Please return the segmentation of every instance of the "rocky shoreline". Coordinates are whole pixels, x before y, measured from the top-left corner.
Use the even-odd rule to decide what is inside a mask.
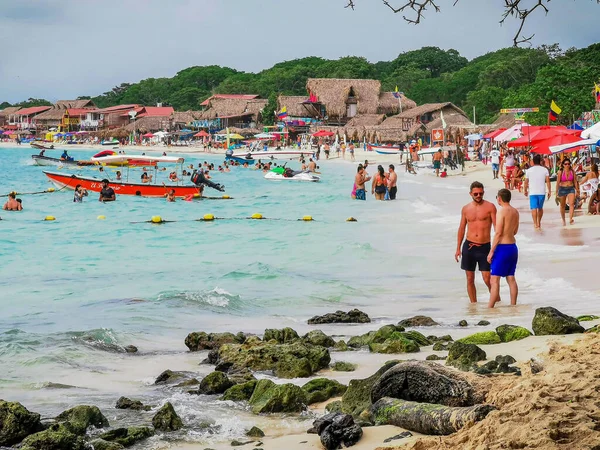
[[[216,401],[233,402],[258,415],[303,415],[317,404],[324,404],[326,414],[317,417],[308,433],[317,434],[324,449],[360,444],[364,428],[391,425],[403,430],[390,438],[399,443],[415,434],[439,436],[451,435],[486,418],[493,411],[502,410],[502,405],[490,401],[489,394],[494,377],[520,377],[524,369],[534,375],[544,370],[543,364],[535,360],[519,364],[512,355],[499,355],[490,359],[481,347],[523,340],[533,336],[553,336],[582,333],[598,333],[598,326],[585,330],[580,322],[597,320],[597,316],[570,317],[551,307],[536,309],[531,329],[507,324],[454,340],[451,335],[438,336],[420,331],[433,330],[439,325],[429,317],[417,316],[343,340],[337,340],[316,329],[301,336],[292,328],[266,329],[262,337],[247,334],[191,332],[184,341],[190,352],[208,351],[208,357],[199,363],[213,365],[215,370],[199,380],[193,373],[172,371],[166,368],[155,380],[155,384],[168,386],[186,395],[214,396]],[[146,418],[149,411],[153,412],[150,424],[112,427],[104,412],[92,405],[78,405],[63,412],[49,421],[17,402],[0,401],[0,447],[15,447],[27,450],[81,449],[112,450],[144,445],[144,441],[159,432],[164,436],[188,426],[169,401],[154,407],[133,399],[122,397],[116,400],[115,409],[128,409]],[[339,360],[331,365],[331,352],[352,352],[359,350],[392,355],[393,359],[367,378],[351,380],[348,386],[327,377],[315,377],[326,369],[352,372],[356,365]],[[309,324],[338,323],[370,323],[370,318],[360,310],[339,311],[310,319]],[[229,442],[234,446],[266,449],[268,437],[260,428],[247,429],[247,440]],[[410,356],[425,347],[444,353],[419,362]],[[310,378],[306,383],[298,383],[301,378]]]

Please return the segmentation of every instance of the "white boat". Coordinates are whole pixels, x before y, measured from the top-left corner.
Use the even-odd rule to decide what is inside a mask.
[[[308,171],[288,172],[293,176],[287,176],[283,174],[270,171],[264,177],[265,179],[275,181],[290,181],[313,182],[320,182],[320,176],[315,175]]]
[[[315,151],[311,149],[302,150],[280,149],[282,150],[270,149],[266,151],[256,148],[258,149],[251,149],[243,151],[235,152],[227,156],[241,162],[248,161],[266,160],[277,159],[296,159],[302,156],[307,157],[312,157]]]
[[[374,151],[379,154],[392,155],[397,155],[401,153],[402,153],[402,151],[399,146],[390,146],[380,145],[368,144],[367,149],[370,151]]]

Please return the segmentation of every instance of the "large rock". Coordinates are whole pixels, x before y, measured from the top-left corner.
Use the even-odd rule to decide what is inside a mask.
[[[376,425],[392,425],[428,435],[448,435],[456,432],[467,424],[482,421],[495,407],[488,405],[479,405],[468,407],[450,407],[438,404],[420,403],[384,397],[372,405],[371,412]]]
[[[467,344],[460,342],[455,342],[450,348],[446,364],[457,368],[464,371],[472,370],[476,362],[487,359],[486,354],[481,348],[473,344]]]
[[[258,381],[251,397],[249,403],[252,408],[253,413],[257,414],[266,413],[293,412],[299,412],[303,411],[308,403],[308,398],[306,392],[300,387],[290,383],[281,385],[276,384],[270,380],[265,379]]]
[[[484,345],[498,344],[502,342],[498,334],[494,331],[485,331],[483,332],[479,332],[457,340],[456,342],[459,342],[467,344]]]
[[[385,325],[377,330],[368,332],[368,333],[350,338],[347,344],[349,347],[356,348],[367,346],[374,343],[379,344],[384,342],[391,337],[393,333],[398,332],[403,332],[405,331],[404,327],[399,326],[395,325]]]
[[[313,330],[303,336],[303,340],[308,343],[314,345],[325,347],[327,348],[336,346],[336,343],[333,338],[330,337],[320,330]]]
[[[86,405],[79,405],[63,412],[58,416],[56,418],[57,422],[62,423],[73,433],[79,435],[84,435],[88,427],[92,426],[99,428],[108,427],[109,423],[106,417],[102,413],[98,407]]]
[[[98,439],[91,440],[89,444],[93,447],[93,450],[121,450],[126,447],[116,442],[112,442],[101,439],[98,438]]]
[[[227,375],[222,372],[215,371],[209,374],[201,380],[198,390],[198,394],[210,395],[221,394],[234,385],[234,383],[229,379]]]
[[[397,324],[404,327],[427,327],[440,325],[430,317],[421,315],[418,315],[401,321]]]
[[[351,380],[345,393],[342,398],[342,412],[358,417],[362,412],[368,409],[371,405],[371,390],[374,385],[386,371],[396,365],[399,361],[395,360],[393,361],[389,361],[374,374],[366,379],[359,379]]]
[[[83,450],[85,447],[85,442],[82,436],[75,434],[63,424],[56,423],[52,425],[46,430],[33,434],[25,438],[22,443],[20,449],[25,450]]]
[[[371,392],[371,399],[373,403],[384,397],[388,397],[411,401],[442,404],[449,406],[470,406],[484,399],[477,397],[474,388],[464,375],[460,373],[436,363],[425,361],[410,361],[400,363],[385,372],[373,386]]]
[[[290,343],[300,338],[296,331],[291,328],[287,327],[282,329],[266,329],[264,333],[263,340],[268,341],[274,340],[281,344]]]
[[[32,412],[19,403],[0,400],[0,446],[10,446],[20,442],[29,435],[42,430],[42,426],[40,422],[40,415]]]
[[[183,372],[177,372],[167,369],[160,374],[155,380],[154,384],[168,384],[173,383],[182,379],[186,377],[186,374]]]
[[[218,349],[222,344],[239,343],[243,343],[247,336],[241,332],[236,335],[228,332],[220,333],[191,332],[185,339],[185,344],[189,349],[190,351],[194,351]]]
[[[412,331],[400,332],[400,335],[415,342],[420,346],[428,346],[433,344],[433,342],[429,340],[426,336],[419,332],[414,330],[410,330]]]
[[[373,343],[369,344],[369,350],[374,353],[396,354],[403,353],[412,353],[421,351],[418,345],[415,341],[406,338],[399,334],[395,333],[392,337],[386,340],[382,343]]]
[[[159,410],[154,416],[152,420],[152,423],[155,429],[162,431],[175,431],[180,429],[183,427],[183,423],[181,419],[177,414],[170,402],[166,402]]]
[[[500,338],[501,342],[510,342],[523,339],[532,335],[532,333],[524,327],[512,325],[502,325],[496,328],[496,332]]]
[[[325,347],[311,345],[300,341],[289,344],[275,344],[267,342],[254,342],[250,344],[224,344],[219,351],[219,363],[230,364],[234,367],[243,367],[257,371],[263,371],[272,370],[276,377],[289,378],[308,377],[319,370],[327,368],[331,360],[329,352]]]
[[[136,400],[132,400],[126,397],[120,397],[117,401],[115,407],[117,409],[121,409],[142,410],[147,411],[151,409],[151,407],[143,404],[141,401]]]
[[[329,313],[322,316],[315,316],[308,320],[308,324],[342,323],[370,323],[371,320],[367,314],[357,309],[353,309],[347,313],[339,310],[334,313]]]
[[[346,448],[355,445],[361,438],[363,434],[361,427],[355,423],[351,415],[338,412],[332,412],[318,419],[313,422],[313,427],[309,432],[318,434],[322,444],[326,450],[337,450],[342,444]]]
[[[341,361],[337,361],[331,365],[331,370],[341,372],[352,372],[356,370],[356,365],[348,362]]]
[[[543,307],[536,310],[532,323],[532,328],[535,335],[559,335],[579,333],[583,333],[585,330],[579,323],[579,321],[575,318],[562,313],[553,307]]]
[[[128,447],[133,445],[138,442],[154,435],[154,430],[149,427],[131,427],[127,428],[118,428],[99,435],[98,438],[107,441],[116,443],[124,447]]]
[[[301,387],[306,392],[308,404],[318,403],[323,402],[331,398],[343,395],[346,391],[347,387],[337,381],[324,378],[318,378],[310,381]]]
[[[245,383],[236,385],[231,387],[225,391],[222,400],[227,401],[248,401],[251,397],[255,389],[257,383],[256,379]]]

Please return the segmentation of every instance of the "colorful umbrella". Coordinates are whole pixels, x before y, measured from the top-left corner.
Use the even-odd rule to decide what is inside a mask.
[[[145,138],[150,138],[154,137],[154,134],[152,133],[147,133],[141,136]]]
[[[201,131],[195,134],[194,137],[208,137],[211,135],[202,129]]]
[[[335,135],[335,133],[323,130],[321,130],[313,134],[314,137],[331,137]]]
[[[581,138],[579,136],[572,134],[562,134],[547,139],[539,140],[531,150],[532,153],[544,154],[548,155],[559,152],[553,152],[551,148],[552,147],[562,146],[566,144],[571,144],[581,142]],[[569,147],[568,150],[571,151],[576,151],[581,149],[585,146],[578,146],[576,147]]]
[[[527,127],[530,125],[526,123],[517,124],[499,134],[492,139],[496,142],[504,142],[513,140],[518,138],[522,136],[522,132],[521,131],[523,127]]]
[[[527,127],[522,130],[523,136],[508,143],[507,145],[509,148],[520,147],[525,147],[535,145],[537,142],[563,135],[568,135],[572,136],[579,135],[579,130],[570,130],[563,126],[542,126],[540,127]]]
[[[492,139],[499,135],[501,133],[507,129],[505,128],[499,128],[499,129],[486,134],[483,137],[483,139]]]

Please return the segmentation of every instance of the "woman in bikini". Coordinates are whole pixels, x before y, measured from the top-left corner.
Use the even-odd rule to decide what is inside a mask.
[[[595,193],[598,187],[600,178],[597,164],[591,164],[591,169],[581,181],[580,184],[580,193],[582,197],[583,201]]]
[[[372,185],[372,193],[375,197],[376,200],[384,200],[387,189],[387,180],[385,176],[385,172],[382,166],[380,164],[377,169],[378,171],[373,180]]]
[[[576,193],[579,189],[577,175],[572,169],[570,159],[564,158],[561,164],[561,170],[558,170],[556,184],[556,194],[560,202],[560,213],[564,227],[566,225],[565,214],[565,207],[568,201],[570,224],[574,223],[573,215],[574,215]]]

